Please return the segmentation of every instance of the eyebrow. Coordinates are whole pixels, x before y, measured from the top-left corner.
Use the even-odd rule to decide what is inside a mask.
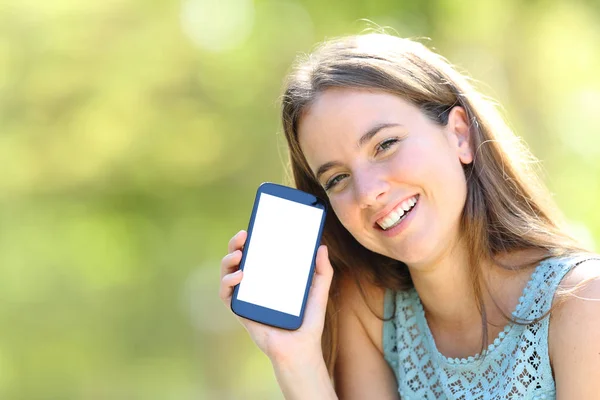
[[[357,145],[359,149],[369,142],[374,136],[382,130],[387,128],[401,126],[400,124],[396,123],[379,123],[374,126],[361,136],[358,141]],[[320,166],[317,170],[316,175],[316,179],[319,180],[320,176],[326,172],[333,167],[341,165],[341,163],[337,161],[332,161],[324,164]]]

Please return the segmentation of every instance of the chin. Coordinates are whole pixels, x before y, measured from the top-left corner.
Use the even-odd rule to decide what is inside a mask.
[[[430,260],[435,257],[435,249],[434,242],[430,240],[412,240],[407,243],[399,244],[395,249],[387,249],[389,253],[388,257],[395,259],[409,265],[418,265],[426,263]]]

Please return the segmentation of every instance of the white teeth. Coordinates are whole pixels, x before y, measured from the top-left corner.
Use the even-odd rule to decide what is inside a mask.
[[[397,209],[399,210],[394,210],[388,214],[388,215],[380,225],[383,229],[386,229],[393,225],[404,215],[404,211],[401,209]],[[382,227],[386,225],[386,228]]]
[[[388,218],[391,217],[394,221],[398,219],[403,216],[404,212],[404,211],[400,209],[401,210],[395,210],[390,213]]]
[[[417,200],[417,195],[411,198],[402,202],[400,206],[390,212],[384,219],[377,222],[380,227],[385,230],[399,223],[406,211],[407,211],[416,204]]]
[[[408,211],[412,205],[410,203],[407,199],[406,201],[404,201],[401,205],[401,207],[404,211]]]

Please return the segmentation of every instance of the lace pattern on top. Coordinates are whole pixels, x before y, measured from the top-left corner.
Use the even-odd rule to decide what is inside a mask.
[[[402,399],[547,399],[555,399],[555,386],[548,356],[548,318],[526,326],[509,323],[483,353],[466,358],[447,358],[438,351],[426,321],[422,305],[416,291],[412,289],[402,292],[386,291],[384,307],[386,318],[395,310],[394,317],[384,323],[383,340],[385,358],[394,371],[398,382],[398,390]],[[550,309],[556,288],[564,276],[571,268],[593,257],[581,255],[544,260],[534,270],[512,315],[518,320],[532,320],[541,316]]]

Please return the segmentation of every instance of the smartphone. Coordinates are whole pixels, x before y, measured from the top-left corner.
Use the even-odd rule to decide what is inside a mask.
[[[244,248],[240,266],[244,274],[242,281],[234,289],[231,304],[232,311],[240,316],[265,324],[293,331],[301,326],[309,290],[314,272],[316,255],[320,242],[327,210],[325,201],[311,194],[292,188],[271,183],[264,183],[258,188],[248,228],[248,234]]]

